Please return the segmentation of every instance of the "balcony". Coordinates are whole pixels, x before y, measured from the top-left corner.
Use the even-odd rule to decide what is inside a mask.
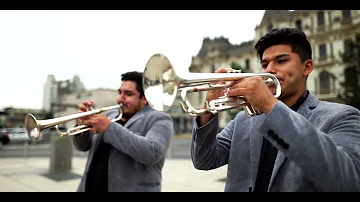
[[[332,101],[336,101],[338,98],[338,96],[336,92],[330,92],[330,90],[327,92],[319,92],[321,93],[317,92],[313,93],[315,97],[316,97],[321,100]]]
[[[329,56],[331,57],[324,57],[314,58],[314,62],[315,68],[319,68],[331,66],[336,64],[336,62],[333,56]]]

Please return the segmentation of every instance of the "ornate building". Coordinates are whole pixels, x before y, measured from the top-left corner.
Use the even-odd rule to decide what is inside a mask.
[[[246,72],[261,72],[261,67],[255,51],[254,46],[258,39],[269,31],[275,28],[288,27],[293,27],[303,30],[307,36],[313,48],[313,59],[315,68],[308,78],[307,83],[307,87],[318,99],[340,102],[343,100],[337,98],[344,90],[340,83],[344,80],[343,74],[345,66],[342,61],[342,54],[350,51],[350,43],[355,40],[356,33],[360,33],[360,10],[301,10],[297,11],[279,10],[266,10],[262,19],[259,25],[255,27],[254,40],[235,45],[229,43],[228,39],[221,37],[212,40],[208,38],[204,38],[202,46],[198,54],[192,58],[192,62],[189,68],[189,72],[213,72],[221,66],[228,66],[235,62],[241,66]],[[191,95],[192,104],[201,106],[206,92]],[[225,126],[232,118],[230,114],[226,112],[220,112],[220,127]]]

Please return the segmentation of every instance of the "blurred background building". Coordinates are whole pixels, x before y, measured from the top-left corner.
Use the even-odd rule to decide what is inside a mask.
[[[54,75],[48,75],[46,81],[44,85],[43,98],[43,110],[50,112],[52,110],[53,104],[60,104],[62,99],[62,96],[71,93],[84,91],[86,90],[78,75],[74,75],[72,79],[73,80],[62,80],[58,81],[56,80]]]

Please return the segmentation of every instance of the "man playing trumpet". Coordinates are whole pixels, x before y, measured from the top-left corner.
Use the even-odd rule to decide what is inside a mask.
[[[318,99],[306,89],[307,78],[314,68],[311,45],[302,31],[291,28],[284,28],[273,30],[261,38],[255,46],[264,72],[271,73],[277,77],[280,82],[282,92],[278,99],[274,97],[274,87],[268,87],[260,77],[245,78],[229,84],[230,88],[226,96],[243,96],[248,103],[256,110],[263,114],[248,118],[242,110],[235,117],[223,130],[218,133],[218,115],[210,113],[196,117],[192,134],[191,155],[194,166],[200,170],[209,170],[228,165],[228,171],[226,180],[225,191],[276,192],[317,192],[360,191],[360,113],[358,109],[347,105],[322,101]],[[219,98],[223,93],[220,89],[207,92],[206,102]],[[220,68],[216,72],[228,72],[228,68]]]
[[[86,167],[77,191],[82,192],[161,192],[162,172],[166,153],[170,145],[171,138],[174,133],[172,118],[167,113],[155,111],[149,106],[144,94],[142,86],[142,73],[136,72],[128,72],[121,75],[121,83],[117,100],[118,104],[122,104],[122,118],[117,122],[112,122],[110,118],[118,117],[119,113],[117,110],[109,111],[105,114],[97,114],[85,117],[79,118],[78,125],[87,125],[91,127],[90,131],[84,132],[83,134],[73,135],[73,143],[76,149],[82,151],[89,151]],[[85,101],[79,105],[79,110],[82,112],[86,111],[93,105],[93,101]]]

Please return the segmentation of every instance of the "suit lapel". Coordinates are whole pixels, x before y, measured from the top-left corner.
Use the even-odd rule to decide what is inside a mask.
[[[129,119],[124,126],[124,127],[128,128],[133,124],[147,113],[147,112],[152,110],[152,109],[148,104],[145,108],[138,112]]]
[[[297,111],[297,113],[301,114],[304,118],[308,119],[311,114],[313,108],[314,110],[320,101],[316,98],[310,93],[305,101],[299,108]],[[278,152],[275,162],[274,167],[271,178],[269,184],[269,190],[272,186],[273,182],[281,167],[287,158],[283,152],[279,151]]]

